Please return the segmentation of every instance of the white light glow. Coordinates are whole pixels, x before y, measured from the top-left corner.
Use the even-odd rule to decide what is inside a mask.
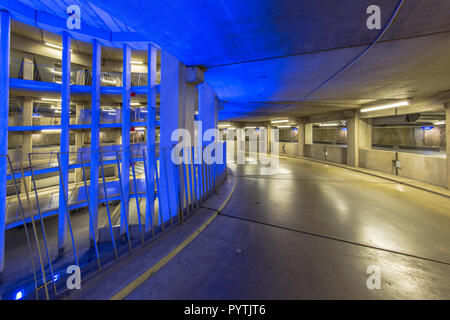
[[[339,126],[339,124],[337,123],[322,123],[318,126],[323,127],[328,127]]]
[[[272,121],[270,122],[274,124],[277,123],[285,123],[290,121],[288,120],[274,120],[276,121]]]
[[[45,45],[59,50],[63,50],[63,47],[60,45],[55,44],[47,42],[44,42]],[[71,50],[70,50],[71,52],[73,51]]]
[[[117,83],[116,80],[111,80],[101,79],[101,81],[106,83],[115,84]]]
[[[137,65],[141,65],[144,63],[142,61],[132,60],[131,59],[131,64]]]
[[[446,123],[446,121],[438,121],[440,122],[435,122],[434,125],[445,125]]]
[[[61,132],[61,129],[44,129],[40,131],[43,133],[57,133]]]
[[[61,102],[61,99],[51,98],[41,98],[41,101],[45,101],[56,102]]]
[[[394,108],[399,107],[406,106],[410,105],[408,101],[403,101],[401,102],[384,105],[377,106],[365,108],[361,109],[360,111],[364,113],[365,112],[375,111],[380,110]]]

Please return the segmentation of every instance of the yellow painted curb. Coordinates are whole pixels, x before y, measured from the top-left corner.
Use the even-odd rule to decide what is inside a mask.
[[[217,217],[219,212],[224,208],[231,198],[234,192],[236,185],[236,178],[233,174],[233,185],[232,189],[230,193],[222,204],[212,216],[179,245],[155,264],[121,290],[112,296],[109,300],[122,300],[147,280],[165,265],[188,245]]]

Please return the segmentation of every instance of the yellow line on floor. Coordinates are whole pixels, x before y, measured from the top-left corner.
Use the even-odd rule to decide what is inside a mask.
[[[205,222],[186,239],[179,245],[159,261],[130,283],[125,287],[111,297],[110,300],[122,300],[147,280],[158,271],[171,260],[180,252],[194,240],[201,232],[205,230],[208,225],[217,217],[219,212],[224,208],[231,198],[234,192],[236,185],[236,179],[233,174],[233,186],[231,191],[225,200],[216,212]]]

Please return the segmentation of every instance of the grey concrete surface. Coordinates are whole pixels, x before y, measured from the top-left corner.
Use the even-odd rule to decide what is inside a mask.
[[[374,177],[339,168],[297,159],[280,159],[280,167],[275,175],[261,175],[261,166],[257,164],[234,165],[234,171],[239,178],[237,188],[231,200],[217,219],[185,249],[163,268],[126,298],[131,299],[381,299],[450,299],[450,247],[450,199]],[[366,271],[373,264],[381,269],[381,290],[369,290],[365,284],[369,276]]]

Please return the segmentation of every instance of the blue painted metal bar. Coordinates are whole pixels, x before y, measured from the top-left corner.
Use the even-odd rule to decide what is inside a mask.
[[[116,159],[117,169],[119,180],[119,186],[122,204],[124,203],[126,198],[130,199],[129,198],[129,189],[126,196],[125,191],[123,188],[123,181],[121,172],[119,156],[119,152],[117,150],[116,155]],[[128,242],[130,252],[132,249],[131,238],[128,221],[129,221],[129,210],[128,212],[129,206],[121,206],[122,210],[125,207],[126,213],[122,216],[121,214],[121,218],[123,218],[124,227],[126,232],[126,238]],[[122,154],[126,152],[127,151],[123,151]],[[122,226],[122,221],[121,223],[121,228]],[[123,158],[122,161],[123,163]],[[129,171],[128,174],[129,176]],[[123,233],[122,236],[124,235]]]
[[[59,208],[58,231],[58,247],[60,255],[64,255],[64,248],[67,230],[68,217],[66,217],[66,212],[68,212],[67,203],[65,199],[63,189],[68,190],[69,172],[69,156],[70,134],[69,123],[70,125],[70,81],[71,59],[71,39],[68,33],[64,31],[62,39],[62,73],[61,96],[61,123],[60,146],[60,167],[61,165],[60,172],[61,177],[59,195]]]
[[[76,249],[76,245],[72,226],[70,216],[68,198],[68,188],[66,189],[68,185],[64,179],[62,167],[61,157],[60,154],[57,154],[57,157],[59,165],[60,171],[59,169],[60,179],[60,191],[62,192],[62,196],[60,192],[59,198],[61,199],[62,198],[64,203],[65,213],[67,221],[68,228],[70,231],[70,235],[71,237],[73,250],[74,254],[75,264],[79,265],[78,255]],[[58,213],[61,214],[61,212]],[[67,194],[66,192],[67,189]],[[61,209],[61,204],[60,207]]]
[[[28,157],[29,162],[32,181],[35,194],[36,205],[38,212],[44,243],[45,248],[50,271],[55,295],[57,294],[56,284],[53,280],[54,278],[53,267],[51,262],[51,258],[49,252],[45,227],[42,214],[40,207],[38,194],[37,190],[37,186],[35,180],[31,158],[31,154],[29,154]]]
[[[148,75],[147,98],[147,141],[148,158],[146,170],[148,175],[148,189],[146,201],[146,208],[145,225],[146,231],[149,231],[151,227],[154,234],[153,222],[154,208],[154,195],[155,185],[154,181],[156,166],[155,168],[156,148],[156,82],[157,60],[157,49],[153,45],[149,44],[148,49],[148,68],[147,77]]]
[[[146,159],[146,155],[145,150],[142,150],[143,156],[142,158],[144,163],[144,171],[146,191],[146,205],[145,226],[145,230],[146,232],[150,230],[152,231],[152,237],[156,236],[155,235],[154,225],[153,221],[154,203],[154,185],[153,183],[153,188],[151,188],[150,179],[154,179],[154,172],[150,177],[149,174],[149,166]],[[149,202],[149,199],[152,199],[152,202]],[[150,191],[152,194],[152,196],[150,196]],[[150,212],[151,214],[148,213]]]
[[[9,104],[9,75],[10,53],[10,16],[8,12],[4,11],[0,11],[0,149],[0,176],[0,275],[4,269],[5,247],[5,239],[6,209],[7,160],[6,156],[8,151],[8,126]]]
[[[8,129],[8,131],[16,132],[25,131],[39,131],[47,129],[52,129],[56,130],[57,129],[61,129],[61,126],[59,125],[40,125],[36,126],[10,126]]]
[[[96,236],[98,231],[98,203],[99,198],[98,194],[99,172],[100,140],[100,95],[101,73],[101,44],[96,40],[94,40],[93,45],[92,72],[91,112],[91,143],[90,166],[90,206],[92,214],[92,227],[90,231],[90,237],[93,241]]]
[[[134,197],[136,201],[136,207],[138,219],[139,227],[141,235],[141,241],[143,245],[144,243],[144,232],[141,221],[141,217],[140,204],[138,196],[137,197],[138,191],[136,179],[135,168],[133,160],[131,163],[133,177],[134,191],[135,195]]]
[[[122,188],[124,191],[124,197],[121,206],[121,235],[125,234],[128,231],[126,225],[128,220],[129,204],[129,179],[130,157],[130,153],[126,151],[130,149],[130,137],[131,109],[130,105],[131,93],[131,48],[127,45],[123,45],[123,69],[122,76],[123,74],[122,103],[122,157],[121,161],[122,169]]]
[[[159,222],[161,226],[163,233],[165,228],[164,221],[163,211],[161,203],[161,195],[162,193],[160,187],[161,186],[160,179],[160,174],[158,174],[158,170],[157,162],[156,158],[154,158],[155,178],[157,189],[158,206],[159,216]],[[161,152],[160,150],[160,159],[159,163],[161,168]],[[161,169],[159,170],[160,172],[161,170]]]
[[[89,193],[87,185],[85,169],[84,165],[84,161],[82,153],[80,154],[81,158],[82,174],[83,178],[85,194],[87,200],[87,204],[89,215],[89,224],[90,230],[95,231],[94,222],[94,218],[92,214],[92,210],[89,202]],[[91,232],[92,239],[91,244],[91,249],[93,244],[97,259],[97,266],[99,270],[101,270],[101,266],[99,253],[98,250],[96,232]],[[98,183],[98,177],[97,180],[97,185]]]
[[[100,163],[102,178],[104,194],[104,198],[107,210],[107,214],[110,230],[111,239],[113,247],[115,258],[116,259],[118,259],[118,257],[115,240],[112,222],[109,205],[109,200],[107,192],[106,181],[104,171],[103,159],[103,155],[104,154],[100,153]]]

